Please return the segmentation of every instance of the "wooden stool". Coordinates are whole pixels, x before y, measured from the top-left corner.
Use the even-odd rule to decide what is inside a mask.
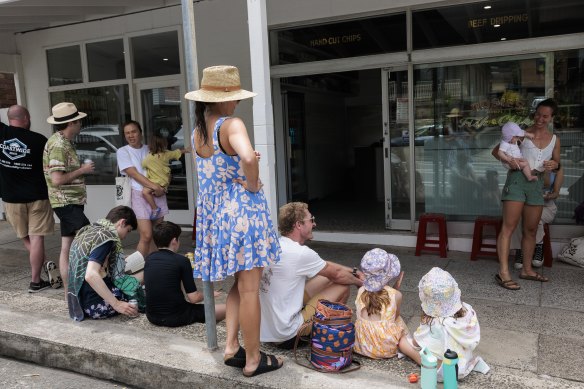
[[[546,223],[544,223],[544,236],[543,240],[544,262],[544,266],[547,267],[552,267],[553,257],[553,255],[551,245],[551,239],[549,229],[549,225]]]
[[[495,242],[500,232],[502,220],[498,218],[488,217],[482,217],[480,216],[475,219],[473,237],[472,249],[470,260],[476,260],[478,255],[487,256],[497,256],[497,244],[488,244],[483,242],[483,227],[490,226],[495,229]]]
[[[448,240],[447,229],[445,217],[443,214],[421,214],[419,221],[416,249],[415,255],[419,257],[422,250],[433,251],[439,252],[441,258],[447,258]],[[438,239],[431,239],[427,238],[427,223],[438,223]],[[431,246],[427,245],[431,243]]]

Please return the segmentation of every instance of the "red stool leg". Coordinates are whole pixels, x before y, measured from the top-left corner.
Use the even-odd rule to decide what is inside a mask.
[[[440,257],[443,258],[447,258],[447,251],[448,241],[447,228],[445,219],[442,217],[437,220],[439,225],[439,239]]]
[[[480,220],[475,220],[473,235],[472,247],[471,256],[470,260],[476,260],[481,247],[482,241],[482,226],[483,226]]]
[[[417,240],[415,256],[420,256],[421,251],[423,246],[425,246],[426,236],[426,232],[427,220],[422,216],[419,221]]]
[[[549,229],[549,226],[546,222],[544,226],[543,251],[544,249],[544,266],[547,267],[552,267],[553,257],[553,255],[551,245],[551,241]]]

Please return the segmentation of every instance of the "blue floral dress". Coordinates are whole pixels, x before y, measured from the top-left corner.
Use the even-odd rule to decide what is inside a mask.
[[[196,244],[193,274],[195,278],[201,278],[205,281],[217,281],[244,270],[249,270],[255,267],[263,267],[279,261],[281,251],[277,235],[273,227],[267,202],[262,189],[256,193],[249,192],[240,184],[232,181],[237,178],[245,179],[239,156],[231,156],[224,153],[219,147],[218,130],[223,122],[230,117],[222,117],[217,120],[213,133],[213,155],[207,158],[200,157],[195,151],[199,189],[197,199]],[[192,149],[196,150],[194,143],[195,136],[193,130]]]

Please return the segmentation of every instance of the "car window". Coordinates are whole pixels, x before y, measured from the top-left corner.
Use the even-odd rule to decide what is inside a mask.
[[[80,134],[76,136],[74,143],[75,142],[77,150],[83,150],[94,151],[101,147],[101,148],[105,147],[109,151],[114,151],[110,145],[102,138],[95,136],[87,134]]]

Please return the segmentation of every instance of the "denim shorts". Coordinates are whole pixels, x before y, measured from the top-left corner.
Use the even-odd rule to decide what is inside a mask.
[[[508,173],[506,182],[502,192],[501,201],[516,201],[525,203],[527,205],[540,206],[544,206],[543,189],[543,181],[541,177],[535,181],[528,181],[522,171],[510,170]]]

